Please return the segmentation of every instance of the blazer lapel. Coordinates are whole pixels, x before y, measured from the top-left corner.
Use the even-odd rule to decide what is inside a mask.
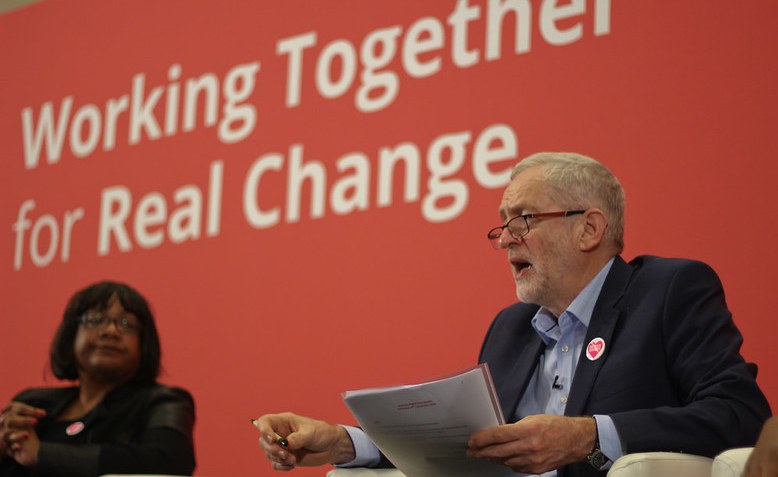
[[[577,416],[582,414],[597,377],[598,372],[609,356],[609,345],[612,341],[613,333],[622,311],[616,306],[623,295],[633,270],[621,257],[617,256],[605,281],[594,309],[584,342],[582,352],[579,358],[564,415]],[[601,339],[604,344],[603,353],[595,359],[589,359],[587,347],[594,339]]]
[[[534,332],[527,335],[528,339],[524,342],[515,344],[520,351],[517,355],[507,380],[502,385],[497,387],[498,394],[506,422],[511,422],[514,416],[520,398],[524,393],[528,383],[538,363],[539,357],[543,350],[543,343],[539,336]]]

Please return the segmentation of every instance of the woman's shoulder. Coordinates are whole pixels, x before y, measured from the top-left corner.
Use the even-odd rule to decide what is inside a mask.
[[[154,398],[169,399],[183,399],[189,401],[193,401],[193,397],[189,391],[181,387],[156,383],[149,387],[147,392]]]
[[[22,402],[36,407],[47,408],[64,401],[68,401],[74,397],[78,392],[78,386],[67,386],[65,387],[34,387],[25,389],[12,398],[12,400]]]
[[[130,400],[136,402],[156,403],[163,402],[174,402],[185,403],[193,405],[194,401],[191,393],[182,387],[166,385],[160,383],[142,384],[131,384],[121,387],[114,392],[111,397],[110,402]]]
[[[14,398],[14,400],[25,402],[29,400],[47,399],[72,395],[78,392],[78,386],[64,386],[62,387],[34,387],[28,388],[18,393]]]
[[[152,427],[171,427],[179,430],[190,436],[195,421],[195,406],[193,396],[184,388],[156,383],[148,386],[143,386],[135,396],[140,400],[135,404],[149,412],[149,418],[148,425]]]

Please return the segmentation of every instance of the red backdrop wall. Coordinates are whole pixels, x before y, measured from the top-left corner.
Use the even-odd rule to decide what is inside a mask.
[[[3,402],[26,386],[59,384],[46,370],[48,346],[68,297],[77,289],[104,277],[129,282],[151,299],[163,342],[164,382],[187,387],[197,399],[197,475],[271,475],[246,418],[285,409],[351,424],[339,393],[349,389],[412,382],[473,365],[486,327],[499,309],[515,300],[505,256],[490,249],[484,233],[499,222],[497,207],[507,171],[520,157],[542,150],[574,150],[600,159],[619,176],[628,194],[626,259],[646,253],[706,260],[720,273],[735,320],[744,334],[743,355],[760,365],[759,381],[775,409],[778,404],[778,361],[774,344],[776,297],[775,213],[778,146],[778,5],[771,0],[654,2],[608,0],[487,2],[467,1],[66,2],[50,0],[0,15],[0,198],[0,288],[2,348],[0,398]],[[298,475],[324,475],[318,470],[297,470]],[[502,3],[518,12],[499,13]],[[393,154],[403,158],[391,169]]]

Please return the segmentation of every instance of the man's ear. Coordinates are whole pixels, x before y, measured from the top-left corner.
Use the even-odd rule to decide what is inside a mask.
[[[608,220],[605,214],[601,209],[596,208],[592,208],[584,212],[582,226],[579,230],[578,244],[581,251],[588,252],[594,250],[602,243],[608,224]]]

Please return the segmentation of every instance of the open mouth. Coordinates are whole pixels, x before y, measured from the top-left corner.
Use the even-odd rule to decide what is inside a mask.
[[[532,267],[532,263],[519,259],[514,259],[516,260],[511,260],[511,264],[513,268],[515,278],[519,278],[526,273],[526,271]]]

